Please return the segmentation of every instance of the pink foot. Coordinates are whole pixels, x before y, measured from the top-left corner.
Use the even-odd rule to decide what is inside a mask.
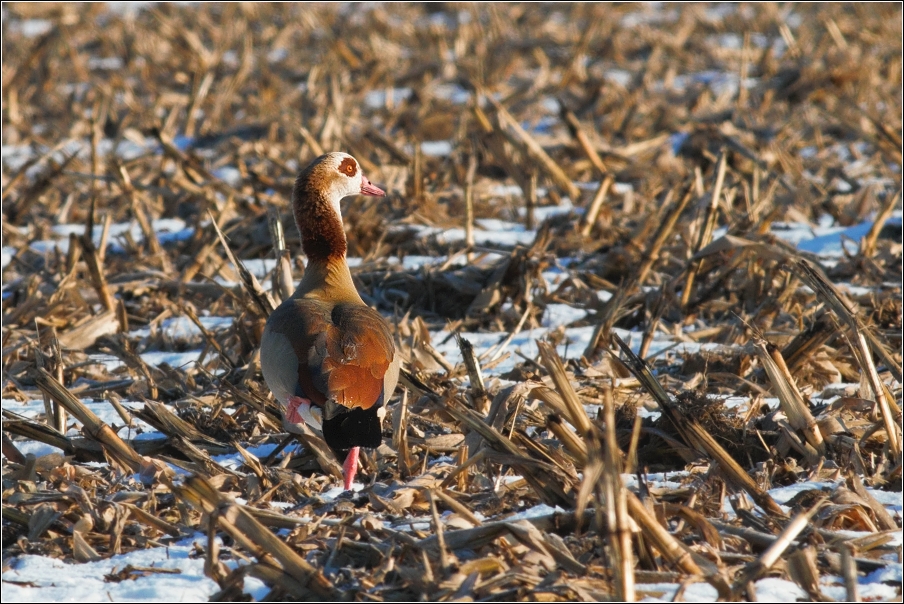
[[[358,447],[353,447],[349,452],[343,465],[344,483],[344,490],[350,490],[356,473],[360,448]]]
[[[295,424],[301,424],[305,423],[302,414],[303,411],[309,409],[311,404],[311,400],[296,396],[289,396],[287,400],[287,408],[285,418],[288,422]]]

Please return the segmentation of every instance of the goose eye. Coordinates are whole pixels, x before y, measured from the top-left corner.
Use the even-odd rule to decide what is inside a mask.
[[[339,172],[351,177],[355,176],[357,172],[357,165],[354,159],[350,158],[346,158],[339,164]]]

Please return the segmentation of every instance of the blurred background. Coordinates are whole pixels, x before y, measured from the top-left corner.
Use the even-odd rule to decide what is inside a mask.
[[[119,222],[132,208],[119,203],[122,164],[134,186],[147,191],[148,210],[153,216],[191,219],[218,202],[216,192],[236,199],[225,217],[260,218],[267,203],[285,208],[295,172],[324,150],[345,150],[359,157],[373,180],[390,189],[393,218],[434,225],[461,224],[470,161],[475,160],[474,209],[477,217],[515,218],[514,207],[524,207],[533,180],[537,205],[587,207],[606,175],[614,180],[589,246],[619,242],[638,220],[657,210],[663,192],[699,172],[706,180],[722,147],[729,151],[728,188],[743,180],[774,198],[759,210],[775,218],[855,224],[901,184],[901,14],[899,5],[651,4],[276,4],[160,4],[153,3],[7,4],[3,8],[3,224],[42,229],[56,223],[83,222],[91,197]],[[350,222],[353,255],[372,253],[380,240],[386,209],[370,213],[365,205]],[[750,192],[740,186],[730,206],[756,206]],[[29,184],[20,173],[24,172],[43,176]],[[210,191],[208,174],[220,183]]]

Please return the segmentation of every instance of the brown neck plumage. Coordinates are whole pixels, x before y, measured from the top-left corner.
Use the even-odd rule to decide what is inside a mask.
[[[301,236],[303,249],[310,262],[323,262],[344,259],[347,249],[347,242],[342,222],[330,201],[319,191],[313,190],[310,180],[305,178],[306,174],[302,174],[297,180],[293,192],[294,209],[296,222]]]

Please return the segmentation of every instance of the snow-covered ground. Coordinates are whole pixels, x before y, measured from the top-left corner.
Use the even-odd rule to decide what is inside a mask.
[[[204,574],[204,556],[198,556],[194,543],[206,546],[206,535],[198,533],[165,546],[139,550],[97,561],[75,564],[48,557],[27,555],[11,560],[3,575],[3,600],[10,602],[97,602],[102,595],[103,600],[117,602],[190,602],[207,601],[220,587]],[[269,592],[269,588],[259,580],[247,576],[243,589],[258,601]],[[136,568],[129,574],[131,578],[121,579],[116,576],[129,566]],[[235,561],[226,561],[228,568],[235,568]]]
[[[3,574],[5,602],[96,600],[99,593],[111,601],[195,601],[207,599],[220,588],[203,574],[203,558],[194,556],[193,542],[204,543],[205,537],[199,534],[168,544],[80,565],[38,556],[22,556],[10,561]],[[571,325],[587,317],[588,311],[565,304],[548,304],[540,328],[522,330],[503,348],[498,347],[508,333],[464,333],[479,355],[492,359],[508,353],[508,358],[485,371],[490,378],[509,371],[524,356],[533,359],[538,353],[536,341],[553,329],[564,329],[565,336],[557,351],[565,358],[578,358],[588,343],[594,328]],[[825,225],[779,224],[773,234],[805,251],[827,259],[843,255],[845,245],[854,245],[869,230],[870,222],[844,228]],[[479,221],[478,239],[500,247],[530,244],[536,234],[517,224],[494,220]],[[860,593],[864,599],[886,600],[896,597],[896,589],[887,583],[901,582],[902,566],[896,559],[861,580]],[[202,335],[195,324],[183,317],[170,317],[154,327],[137,328],[129,335],[139,339],[160,333],[168,341],[190,342]],[[108,402],[85,401],[102,420],[117,427],[122,437],[143,439],[163,438],[151,426],[137,420],[127,427]],[[782,602],[808,597],[795,583],[775,578],[757,580],[755,589],[760,600]],[[148,363],[181,366],[197,361],[201,349],[178,352],[147,351],[140,356]],[[650,601],[671,599],[679,587],[675,584],[638,584],[638,595]],[[437,349],[453,363],[461,361],[458,346],[448,332],[440,330],[431,334]],[[54,229],[55,240],[32,242],[31,247],[39,252],[66,245],[69,232],[80,232],[79,225],[61,225]],[[36,417],[44,413],[43,401],[21,402],[3,399],[4,408],[26,417]],[[770,493],[780,505],[802,490],[834,485],[803,481],[792,486],[773,489]],[[191,236],[191,229],[179,220],[157,221],[154,226],[175,240]],[[704,582],[686,586],[683,598],[691,600],[716,601],[716,590]],[[839,576],[823,575],[820,587],[826,595],[841,600],[845,595],[843,580]],[[650,354],[671,346],[697,350],[700,344],[679,342],[660,332],[654,340]],[[870,490],[895,517],[903,513],[899,494]],[[651,487],[677,488],[684,472],[647,476]],[[437,237],[449,242],[464,238],[460,229],[436,229],[421,227],[418,235]],[[128,230],[137,241],[142,235],[136,224],[124,224],[111,227],[110,253],[118,253],[115,235]],[[232,317],[204,316],[199,319],[206,329],[215,332],[231,327]],[[44,443],[18,441],[19,450],[39,457],[57,451]],[[406,269],[442,263],[446,258],[408,256],[400,264]],[[251,260],[245,264],[262,279],[276,264],[268,260]],[[214,461],[232,469],[240,468],[245,460],[237,453],[215,456]],[[429,518],[408,518],[397,526],[396,530],[429,529]],[[268,590],[258,579],[246,578],[245,591],[259,600]],[[555,287],[568,273],[557,268],[543,273],[549,287]],[[139,569],[132,580],[113,580],[109,578],[130,565]],[[619,335],[636,349],[640,342],[639,335],[618,329]],[[519,513],[524,518],[552,512],[545,505]],[[275,445],[250,448],[252,454],[265,457]],[[341,491],[337,486],[320,495],[325,501],[333,498]],[[120,361],[107,357],[96,359],[114,370]],[[746,406],[746,399],[737,396],[725,403],[731,406]],[[15,250],[3,248],[3,265],[7,264]],[[127,409],[142,405],[138,402],[123,401]],[[889,222],[900,224],[902,215],[898,212]],[[903,539],[900,530],[892,537],[899,545]],[[543,208],[541,212],[551,214],[563,208]],[[635,483],[634,476],[623,477],[629,487]],[[733,517],[733,511],[726,503],[725,518]]]
[[[27,555],[11,560],[2,575],[4,602],[65,601],[97,601],[97,594],[101,593],[110,601],[176,602],[206,600],[220,589],[218,585],[204,575],[204,556],[198,556],[194,543],[206,547],[206,536],[198,532],[193,536],[177,540],[164,547],[153,547],[92,562],[77,564],[40,556]],[[884,601],[896,599],[902,578],[902,566],[899,560],[888,560],[885,565],[860,579],[858,589],[863,601]],[[792,602],[808,599],[807,594],[794,582],[774,577],[757,580],[754,587],[759,601]],[[636,588],[642,601],[671,601],[679,586],[674,583],[638,583]],[[820,578],[820,589],[833,600],[844,601],[846,592],[843,577],[824,573]],[[703,581],[686,587],[683,598],[688,601],[718,601],[716,589]],[[803,482],[796,485],[771,490],[770,494],[780,504],[802,490],[832,485]],[[510,522],[564,511],[542,504],[504,518]],[[403,531],[430,531],[431,520],[427,517],[406,519],[392,528]],[[243,591],[259,601],[270,589],[257,579],[245,577]],[[648,476],[648,485],[653,488],[675,488],[681,485],[667,478],[678,479],[685,473],[671,473],[660,478]],[[901,514],[900,498],[885,492],[873,491],[874,496],[883,497],[884,503]],[[334,498],[342,489],[337,487],[320,495],[325,501]],[[133,579],[123,580],[115,576],[130,565]],[[891,545],[901,546],[904,535],[898,530],[892,537]],[[635,481],[634,476],[627,475],[623,477],[629,488]],[[869,534],[848,531],[846,536],[853,538]],[[234,568],[238,562],[231,560],[226,562],[227,568]],[[445,523],[452,514],[447,511],[440,520]]]

